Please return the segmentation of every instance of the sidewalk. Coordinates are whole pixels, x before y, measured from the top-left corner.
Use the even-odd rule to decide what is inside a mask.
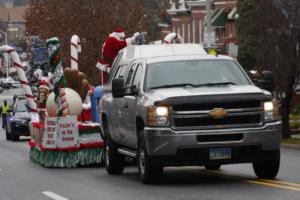
[[[300,145],[298,144],[286,144],[282,143],[281,146],[281,148],[287,149],[300,150]],[[300,139],[300,135],[299,134],[297,135],[292,135],[292,138]]]
[[[292,135],[292,138],[295,138],[300,139],[300,134],[296,134],[298,135]]]

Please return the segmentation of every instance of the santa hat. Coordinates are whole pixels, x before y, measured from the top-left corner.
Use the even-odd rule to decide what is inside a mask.
[[[120,38],[124,38],[125,37],[125,33],[123,29],[121,28],[116,28],[113,33],[114,36]]]

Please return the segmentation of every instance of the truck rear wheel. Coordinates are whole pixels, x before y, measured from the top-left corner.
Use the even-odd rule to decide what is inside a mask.
[[[125,162],[125,157],[122,155],[118,153],[118,146],[110,137],[107,126],[106,128],[106,136],[104,154],[104,158],[106,170],[108,173],[109,174],[113,175],[122,174],[124,170]]]
[[[273,160],[264,162],[259,162],[253,163],[253,168],[255,173],[258,178],[265,179],[273,179],[277,176],[280,166],[280,151],[279,149],[276,153],[275,157]]]
[[[143,135],[142,131],[139,135],[138,148],[137,161],[139,174],[141,181],[145,184],[150,184],[157,183],[160,179],[163,173],[163,166],[161,166],[153,165],[150,161],[145,147],[145,143],[142,135]]]

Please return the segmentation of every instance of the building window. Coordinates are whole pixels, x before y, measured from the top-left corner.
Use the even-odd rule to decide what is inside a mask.
[[[19,27],[14,26],[10,26],[7,28],[8,38],[10,41],[15,41],[19,39]]]

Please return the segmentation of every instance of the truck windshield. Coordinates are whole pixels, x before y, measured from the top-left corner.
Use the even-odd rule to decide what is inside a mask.
[[[153,89],[173,87],[198,87],[209,86],[207,87],[230,85],[250,85],[249,79],[245,75],[240,68],[234,61],[230,60],[190,60],[188,61],[180,61],[164,62],[149,64],[146,79],[145,85],[146,89]]]

